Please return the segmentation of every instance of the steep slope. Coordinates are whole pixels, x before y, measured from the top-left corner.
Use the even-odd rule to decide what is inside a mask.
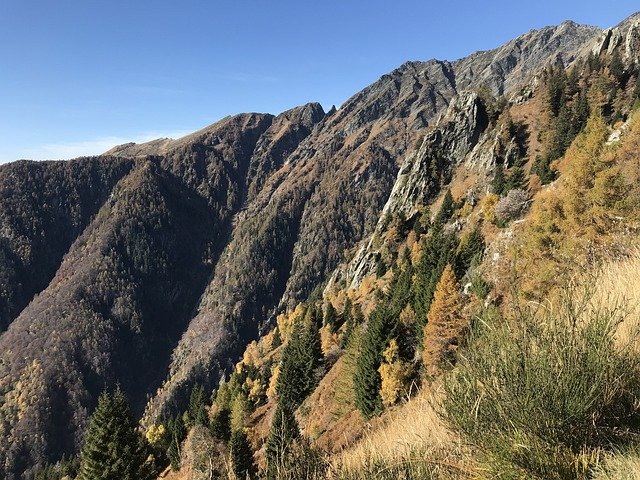
[[[441,61],[409,62],[349,99],[339,110],[323,120],[289,157],[282,167],[266,180],[262,189],[236,219],[236,227],[193,320],[174,353],[168,383],[150,404],[148,414],[153,417],[184,396],[189,386],[198,381],[211,385],[216,383],[221,371],[227,370],[248,340],[257,336],[260,326],[271,319],[279,307],[292,306],[304,299],[326,279],[343,258],[344,253],[372,232],[391,191],[402,157],[410,151],[418,137],[461,90],[480,87],[492,79],[489,85],[496,93],[511,92],[532,72],[551,62],[571,62],[580,47],[600,33],[599,29],[569,23],[529,33],[499,49],[453,63]],[[444,142],[439,148],[444,151],[451,147]]]
[[[80,159],[68,162],[17,162],[0,166],[0,333],[6,329],[11,322],[35,295],[47,286],[72,242],[84,229],[106,199],[114,185],[131,169],[132,161],[106,157],[98,159]]]
[[[178,140],[162,139],[141,145],[127,144],[113,148],[107,157],[79,161],[77,165],[91,165],[107,158],[124,169],[92,192],[89,210],[70,228],[66,222],[45,226],[46,239],[60,235],[68,241],[57,250],[58,262],[41,269],[47,250],[29,262],[29,269],[47,272],[31,294],[41,292],[0,338],[0,436],[9,440],[0,444],[0,462],[7,478],[13,479],[36,464],[77,450],[81,431],[101,389],[121,383],[139,414],[150,395],[154,395],[147,407],[148,419],[183,406],[190,387],[197,381],[213,387],[249,341],[273,320],[274,313],[308,298],[361,240],[368,238],[380,222],[380,213],[392,194],[398,211],[410,210],[418,197],[431,199],[450,176],[454,164],[476,144],[488,121],[485,105],[477,95],[465,92],[487,86],[495,93],[509,94],[547,63],[570,62],[577,50],[601,33],[598,29],[569,24],[531,32],[499,49],[455,61],[408,62],[349,99],[339,110],[325,114],[319,104],[308,104],[275,116],[255,113],[232,116]],[[425,141],[404,187],[394,187],[401,164],[424,133]],[[36,197],[29,217],[49,219],[51,214]],[[436,170],[434,179],[423,181],[419,174],[427,163]],[[29,243],[39,234],[35,229],[24,234]],[[31,297],[13,307],[15,317]],[[31,188],[24,184],[17,192],[26,196]],[[74,212],[78,202],[72,201],[65,207]],[[10,267],[5,269],[8,284],[12,284]],[[437,120],[449,107],[450,113]],[[455,124],[464,117],[464,126]]]
[[[4,397],[0,411],[3,442],[0,453],[9,472],[20,472],[30,465],[77,450],[87,416],[103,388],[119,383],[134,401],[138,412],[143,407],[145,396],[155,389],[164,375],[162,367],[185,327],[199,291],[208,277],[208,269],[204,261],[213,229],[212,220],[204,202],[151,162],[142,162],[113,191],[113,200],[103,207],[90,226],[73,245],[51,283],[20,315],[1,338],[0,390]]]

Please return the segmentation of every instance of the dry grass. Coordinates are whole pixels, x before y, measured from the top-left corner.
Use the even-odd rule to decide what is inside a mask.
[[[625,259],[606,264],[592,279],[595,283],[594,300],[596,304],[613,304],[624,305],[626,312],[626,318],[619,326],[616,333],[616,340],[622,346],[635,345],[639,343],[637,339],[640,332],[640,249],[636,249]]]
[[[593,480],[636,480],[640,478],[640,452],[637,447],[627,452],[612,454],[605,457],[603,465],[598,468],[594,475]]]
[[[353,447],[344,451],[335,457],[331,468],[337,478],[364,478],[363,472],[367,472],[367,478],[388,478],[386,470],[402,465],[412,464],[428,470],[429,475],[433,478],[467,478],[475,476],[477,472],[466,448],[459,437],[452,432],[434,410],[435,399],[433,394],[423,391],[411,399],[405,404],[388,413],[382,420],[382,424],[364,436],[362,440]]]

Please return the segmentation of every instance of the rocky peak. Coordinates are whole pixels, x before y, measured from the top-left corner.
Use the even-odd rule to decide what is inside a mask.
[[[611,55],[615,51],[619,51],[623,59],[628,63],[637,62],[640,58],[640,12],[637,12],[626,19],[615,27],[604,30],[594,43],[590,50],[592,54],[599,55],[603,53]]]
[[[526,33],[496,49],[476,53],[457,61],[453,65],[459,89],[470,88],[486,85],[497,95],[511,93],[523,82],[549,62],[569,65],[577,56],[584,46],[595,38],[602,30],[597,27],[581,25],[568,21],[558,26],[546,27]]]

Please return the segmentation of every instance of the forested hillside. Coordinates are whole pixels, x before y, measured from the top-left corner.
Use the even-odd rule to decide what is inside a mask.
[[[640,213],[640,24],[637,15],[606,31],[569,22],[528,33],[498,48],[456,61],[408,62],[328,113],[315,102],[275,115],[251,113],[232,116],[184,138],[118,146],[102,156],[65,162],[18,162],[0,167],[0,211],[2,215],[0,285],[0,479],[214,478],[624,478],[621,469],[632,469],[640,424],[635,298],[621,284],[635,281]]]

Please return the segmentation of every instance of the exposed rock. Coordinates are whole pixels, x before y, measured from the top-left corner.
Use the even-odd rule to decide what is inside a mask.
[[[438,193],[442,184],[448,181],[453,168],[463,162],[470,151],[474,148],[489,123],[484,106],[475,92],[465,92],[454,99],[444,116],[439,120],[435,128],[426,135],[418,151],[408,156],[401,168],[375,229],[368,242],[359,249],[354,258],[346,267],[344,271],[336,271],[329,282],[328,291],[339,281],[353,288],[357,287],[364,277],[375,270],[376,260],[380,252],[376,247],[377,240],[384,231],[389,218],[400,215],[411,219],[418,211],[418,207],[427,203]]]

